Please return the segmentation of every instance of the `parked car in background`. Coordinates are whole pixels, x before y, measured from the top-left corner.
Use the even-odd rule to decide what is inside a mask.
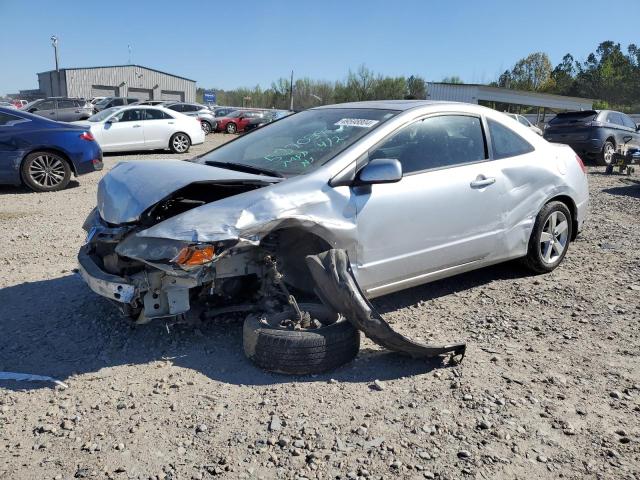
[[[137,98],[129,97],[106,97],[101,100],[95,103],[94,107],[94,111],[97,112],[108,108],[127,105],[135,103],[139,101]]]
[[[231,134],[244,131],[245,127],[249,124],[250,121],[263,120],[265,115],[263,111],[259,111],[238,110],[231,113],[224,117],[217,117],[216,119],[217,123],[215,131],[225,132]]]
[[[85,127],[53,121],[20,110],[0,108],[0,184],[24,185],[32,190],[41,192],[61,190],[67,186],[72,175],[78,176],[102,169],[102,152],[90,131]]]
[[[5,101],[0,101],[0,107],[12,109],[18,109],[18,108],[14,103]]]
[[[93,105],[94,105],[98,102],[102,100],[107,97],[101,96],[96,96],[98,97],[93,97],[89,99],[89,102]]]
[[[175,153],[186,153],[191,145],[204,143],[204,133],[201,128],[200,122],[196,119],[162,107],[132,105],[124,107],[113,107],[102,111],[94,115],[85,121],[76,123],[90,129],[104,152],[168,149]]]
[[[144,101],[135,102],[132,104],[141,105],[154,106],[158,105],[162,105],[170,103],[172,103],[171,101],[161,100],[146,100]]]
[[[526,127],[530,129],[539,135],[543,136],[543,133],[541,129],[533,124],[525,117],[523,115],[511,113],[506,113],[506,115],[514,119]]]
[[[212,110],[214,114],[215,117],[224,117],[231,113],[235,111],[243,110],[245,109],[234,107],[214,107]]]
[[[562,143],[571,146],[578,155],[595,160],[598,165],[609,165],[612,161],[617,148],[625,143],[632,148],[640,148],[640,134],[638,125],[627,115],[621,112],[606,110],[586,110],[560,113],[549,122],[544,132],[544,138],[551,142]]]
[[[26,105],[22,109],[27,112],[42,116],[51,120],[64,121],[74,121],[86,119],[93,114],[93,108],[91,104],[84,100],[64,97],[51,97],[45,99],[37,100]]]
[[[164,106],[169,109],[182,113],[189,116],[198,118],[200,120],[202,128],[206,135],[207,135],[216,129],[217,124],[217,120],[209,108],[203,105],[193,103],[179,102],[167,103]]]
[[[195,299],[219,295],[225,306],[242,303],[251,292],[267,292],[274,278],[265,257],[280,265],[284,281],[302,291],[314,291],[305,258],[333,248],[348,251],[353,275],[363,293],[371,298],[519,257],[536,273],[550,272],[559,266],[587,215],[589,189],[584,165],[570,148],[552,144],[500,113],[478,105],[422,101],[378,101],[331,105],[303,111],[227,143],[192,162],[150,161],[121,163],[104,176],[98,188],[97,206],[85,221],[84,230],[98,232],[79,252],[80,273],[94,292],[119,303],[133,318],[150,319],[186,313]]]
[[[24,107],[29,103],[27,100],[15,99],[12,102],[15,107],[19,109],[23,108]]]
[[[264,117],[259,117],[251,119],[247,125],[245,126],[244,131],[247,132],[263,126],[267,124],[293,114],[294,112],[286,110],[271,110],[264,112]]]

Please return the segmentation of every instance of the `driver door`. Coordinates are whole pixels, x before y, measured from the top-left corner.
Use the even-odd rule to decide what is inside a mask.
[[[401,162],[404,177],[397,183],[382,184],[354,187],[357,209],[357,248],[355,272],[359,283],[368,296],[374,297],[444,276],[450,272],[486,262],[499,252],[504,239],[502,195],[505,187],[500,170],[489,159],[481,118],[476,116],[451,114],[428,117],[408,125],[386,139],[369,153],[369,158],[395,158]]]
[[[135,150],[144,148],[143,113],[143,109],[137,108],[122,110],[110,118],[118,121],[104,123],[101,146],[112,151],[120,151]]]

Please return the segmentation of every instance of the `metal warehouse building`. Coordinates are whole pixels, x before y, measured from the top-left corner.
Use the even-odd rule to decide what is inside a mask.
[[[140,100],[170,100],[194,102],[196,98],[196,90],[195,81],[139,65],[109,66],[81,68],[67,68],[38,73],[39,88],[47,97],[54,96],[62,96],[84,98],[89,98],[99,96],[119,96],[134,97]]]
[[[537,118],[537,122],[544,122],[546,113],[570,110],[591,110],[594,100],[590,99],[516,90],[477,84],[459,84],[428,82],[428,99],[434,100],[455,101],[479,104],[502,111],[521,113],[525,110],[529,112],[533,111],[533,116]]]

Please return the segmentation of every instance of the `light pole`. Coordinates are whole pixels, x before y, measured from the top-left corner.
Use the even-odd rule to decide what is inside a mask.
[[[61,93],[60,82],[59,62],[58,53],[58,38],[55,34],[50,37],[51,43],[54,49],[55,61],[55,65],[57,81],[57,87],[58,93]],[[52,92],[52,96],[54,94],[53,90]]]

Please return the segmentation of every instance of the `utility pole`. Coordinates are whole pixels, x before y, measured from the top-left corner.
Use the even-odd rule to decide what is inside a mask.
[[[57,83],[58,94],[62,95],[62,91],[60,83],[59,59],[58,56],[58,38],[56,35],[52,35],[50,38],[52,45],[54,49],[55,61],[55,67],[56,71]],[[55,94],[52,90],[52,96]]]
[[[294,75],[293,69],[291,73],[290,88],[290,109],[292,112],[294,107],[293,98],[293,73]]]

